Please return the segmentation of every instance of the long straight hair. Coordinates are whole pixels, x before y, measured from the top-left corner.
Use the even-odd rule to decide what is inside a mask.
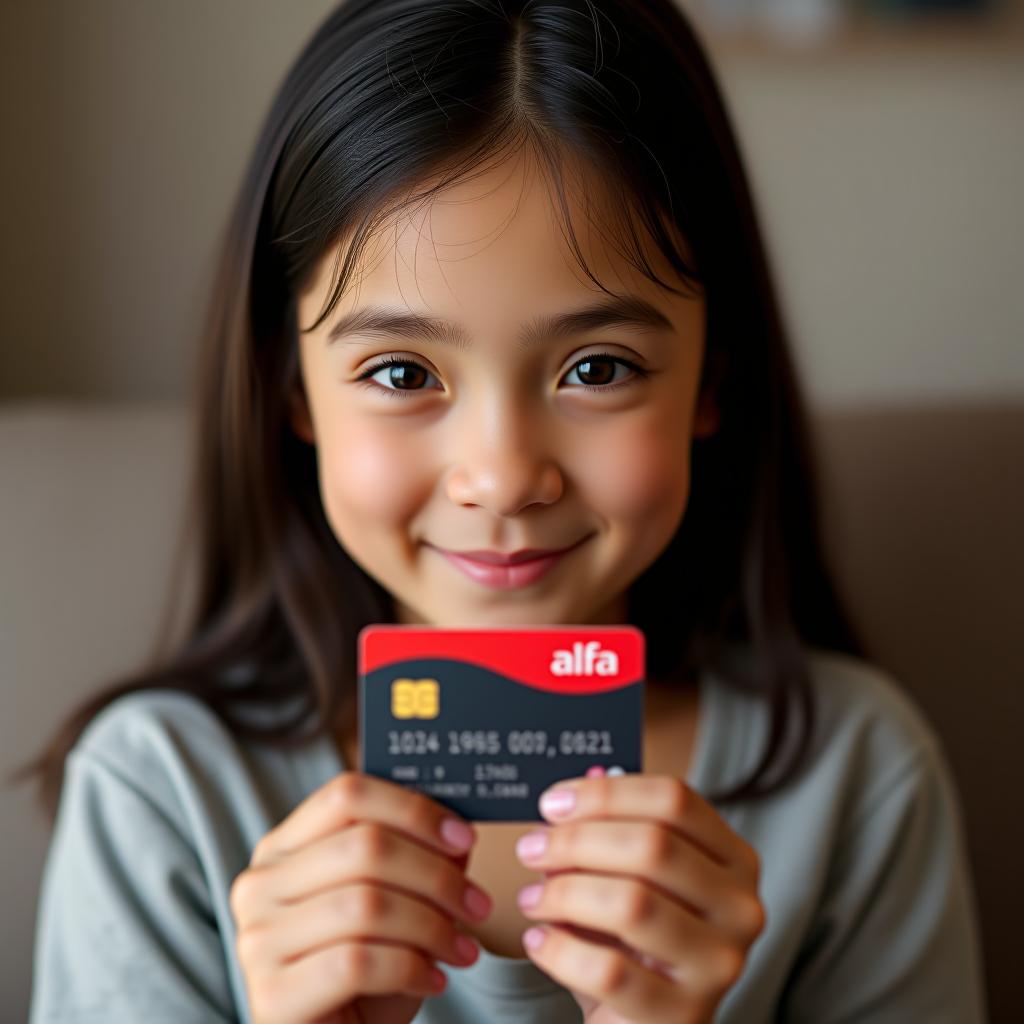
[[[325,520],[318,488],[315,449],[292,432],[288,405],[299,390],[297,302],[326,253],[338,248],[334,289],[319,324],[344,292],[365,241],[384,220],[517,147],[531,147],[550,176],[576,257],[587,273],[565,202],[566,167],[586,167],[620,199],[607,228],[634,265],[664,289],[699,288],[707,299],[706,348],[701,389],[713,389],[720,416],[718,431],[694,444],[689,501],[677,534],[628,591],[628,620],[646,635],[650,676],[688,681],[707,669],[768,703],[771,723],[766,747],[750,776],[712,799],[720,803],[764,798],[787,784],[804,766],[815,715],[808,660],[811,645],[864,656],[824,566],[811,441],[745,170],[715,75],[684,13],[669,0],[345,0],[316,30],[285,76],[260,133],[224,233],[196,370],[193,469],[179,562],[191,551],[198,583],[181,638],[172,641],[168,624],[184,606],[185,572],[173,579],[163,629],[148,662],[75,708],[15,780],[38,774],[41,802],[52,817],[58,805],[66,756],[90,720],[119,695],[167,687],[195,695],[240,736],[287,748],[353,726],[356,707],[356,636],[367,623],[396,621],[392,596],[347,554]],[[661,281],[644,255],[652,243],[666,256],[679,281]],[[245,715],[246,707],[288,705],[270,722]],[[338,240],[350,237],[343,264]]]

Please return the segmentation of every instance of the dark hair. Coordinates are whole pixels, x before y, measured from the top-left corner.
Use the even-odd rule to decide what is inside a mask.
[[[747,179],[718,84],[695,33],[672,0],[345,0],[319,26],[284,79],[254,148],[223,242],[199,360],[190,515],[182,544],[194,541],[198,586],[182,640],[168,641],[169,611],[150,663],[77,707],[18,778],[39,772],[42,803],[55,814],[66,755],[92,717],[115,698],[132,691],[171,687],[201,699],[239,735],[286,747],[354,724],[356,701],[355,637],[364,624],[395,621],[391,595],[348,556],[330,529],[320,503],[315,449],[292,433],[288,405],[299,388],[297,301],[323,257],[345,237],[353,237],[335,291],[317,324],[333,309],[370,231],[404,205],[422,200],[508,149],[529,145],[541,157],[566,214],[563,172],[572,160],[597,172],[621,197],[615,224],[628,259],[663,288],[644,255],[644,240],[653,240],[681,279],[703,290],[708,306],[703,388],[714,388],[721,417],[717,433],[694,444],[690,499],[676,537],[630,588],[628,620],[646,633],[649,676],[687,681],[705,668],[764,698],[771,708],[770,740],[754,773],[727,793],[709,795],[720,802],[764,797],[785,785],[802,768],[814,719],[807,655],[810,645],[863,654],[824,570],[810,439]],[[295,706],[271,726],[245,718],[244,707],[287,699]],[[800,713],[791,757],[772,782],[794,710]],[[183,606],[184,575],[177,573],[168,610]]]

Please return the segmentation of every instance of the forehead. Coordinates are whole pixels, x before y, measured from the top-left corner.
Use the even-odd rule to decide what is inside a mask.
[[[631,264],[616,236],[623,212],[604,183],[569,166],[564,192],[567,210],[562,209],[556,189],[534,159],[524,150],[463,177],[386,219],[369,237],[354,266],[353,273],[329,320],[333,322],[358,307],[378,303],[432,313],[469,326],[501,322],[522,322],[530,311],[561,308],[585,298],[607,297],[579,264],[564,219],[569,216],[583,262],[603,286],[613,292],[647,298],[666,310],[685,300],[662,289]],[[338,248],[324,255],[315,282],[304,297],[305,322],[309,324],[330,299],[339,258],[351,241],[344,238]],[[646,258],[664,280],[679,283],[665,257],[651,241],[645,248]]]

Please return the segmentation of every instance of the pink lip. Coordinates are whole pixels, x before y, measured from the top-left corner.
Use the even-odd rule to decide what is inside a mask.
[[[563,556],[583,543],[586,538],[566,549],[524,561],[506,565],[494,564],[481,561],[435,547],[452,564],[472,580],[493,589],[503,590],[520,588],[536,582],[555,566]]]
[[[483,550],[449,551],[449,553],[478,562],[489,564],[507,566],[563,552],[568,549],[522,549],[516,552],[505,554],[500,552]]]

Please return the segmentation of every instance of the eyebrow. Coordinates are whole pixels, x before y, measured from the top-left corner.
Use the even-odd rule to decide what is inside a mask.
[[[624,328],[640,332],[675,330],[667,315],[645,300],[632,295],[610,299],[590,306],[550,316],[538,316],[524,325],[519,336],[519,347],[528,349],[547,339],[555,339],[597,329]],[[328,332],[328,344],[353,334],[369,334],[449,345],[465,350],[472,346],[470,335],[462,325],[427,315],[384,306],[368,306],[343,314]]]

